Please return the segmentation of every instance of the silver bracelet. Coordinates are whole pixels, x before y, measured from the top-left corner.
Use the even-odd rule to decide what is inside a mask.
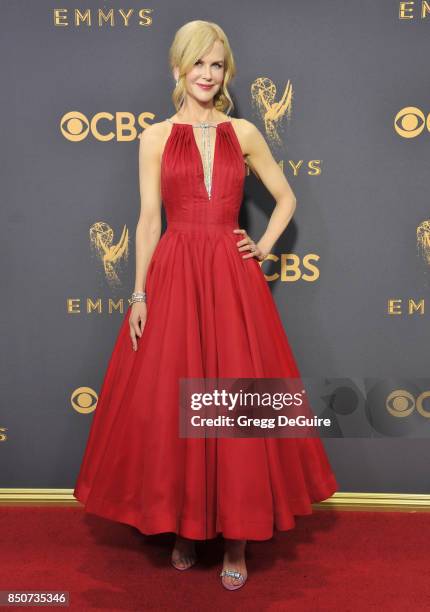
[[[130,300],[131,304],[135,303],[136,302],[146,302],[146,293],[145,291],[143,292],[133,292]]]

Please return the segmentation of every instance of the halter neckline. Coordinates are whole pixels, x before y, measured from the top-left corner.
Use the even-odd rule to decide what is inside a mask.
[[[205,124],[208,123],[212,127],[217,127],[220,125],[228,123],[232,123],[232,121],[231,116],[229,119],[218,123],[208,122],[194,123],[195,124],[189,123],[181,123],[172,121],[170,118],[166,118],[166,121],[168,121],[173,125],[180,125],[196,127],[200,127]]]

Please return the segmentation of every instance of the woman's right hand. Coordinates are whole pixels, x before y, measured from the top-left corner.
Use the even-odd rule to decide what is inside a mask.
[[[132,343],[132,347],[135,352],[138,346],[137,341],[137,337],[141,338],[146,321],[147,315],[147,306],[145,302],[141,301],[142,302],[134,302],[131,306],[131,313],[129,319],[130,332],[130,336]]]

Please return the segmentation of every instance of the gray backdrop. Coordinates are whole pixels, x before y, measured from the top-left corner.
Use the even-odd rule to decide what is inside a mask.
[[[231,88],[236,107],[232,115],[249,119],[265,134],[276,159],[284,161],[284,169],[299,202],[294,219],[272,253],[296,255],[301,272],[310,274],[302,260],[313,253],[319,274],[309,280],[269,281],[303,377],[380,377],[404,388],[404,380],[428,375],[429,323],[427,313],[408,315],[407,299],[427,299],[427,268],[417,249],[417,227],[428,219],[428,129],[409,139],[394,129],[394,118],[404,107],[417,106],[426,118],[430,108],[428,93],[428,20],[421,19],[418,2],[407,20],[399,18],[399,3],[391,0],[267,1],[217,2],[216,11],[195,2],[158,1],[151,5],[149,25],[138,25],[142,4],[130,0],[124,7],[114,2],[115,26],[97,26],[97,10],[108,5],[87,0],[92,26],[74,26],[74,11],[80,4],[61,2],[63,26],[55,25],[52,2],[1,2],[2,106],[2,203],[1,246],[3,263],[2,376],[0,427],[1,487],[73,488],[85,445],[93,412],[85,410],[91,395],[75,390],[86,386],[97,395],[134,282],[134,233],[139,211],[138,168],[138,138],[123,140],[115,119],[128,112],[135,123],[143,112],[148,124],[175,114],[170,98],[173,81],[168,69],[167,52],[176,29],[191,19],[212,19],[225,29],[234,51],[239,72]],[[325,439],[325,444],[342,491],[428,493],[430,450],[429,440],[385,437],[374,439]],[[270,79],[276,86],[275,101],[279,101],[289,80],[294,92],[291,108],[276,124],[282,141],[276,144],[253,100],[258,79]],[[274,202],[264,186],[251,175],[247,180],[240,225],[258,240]],[[104,270],[100,254],[91,247],[90,229],[106,243],[110,227],[115,245],[127,228],[129,252]],[[91,128],[85,138],[73,142],[63,132],[79,133],[79,120],[63,126],[64,117],[71,112],[81,113],[90,122],[101,111],[114,117],[98,121],[99,132],[113,134],[112,140],[102,141]],[[401,299],[401,314],[388,314],[388,300]],[[119,8],[135,10],[127,28],[119,17]],[[87,312],[87,299],[100,300],[101,312]],[[281,270],[277,261],[262,266],[267,275]],[[109,298],[122,305],[122,310],[109,312]],[[291,163],[303,163],[295,176]],[[313,163],[322,169],[318,175],[311,168]]]

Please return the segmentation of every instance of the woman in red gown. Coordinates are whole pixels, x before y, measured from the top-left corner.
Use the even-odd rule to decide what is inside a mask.
[[[195,540],[207,540],[222,534],[226,543],[221,583],[229,590],[242,587],[247,577],[245,558],[246,540],[270,540],[275,529],[284,531],[295,527],[294,515],[312,514],[311,503],[329,498],[338,488],[320,438],[185,438],[179,436],[178,391],[180,378],[228,377],[277,378],[300,376],[274,301],[259,263],[265,258],[286,227],[296,208],[295,196],[258,129],[245,119],[232,119],[222,111],[233,108],[227,87],[236,70],[228,39],[219,25],[195,20],[178,29],[170,51],[170,64],[177,83],[173,96],[177,115],[147,128],[140,138],[139,163],[141,212],[136,231],[136,283],[131,302],[121,325],[103,382],[74,493],[88,512],[135,526],[144,534],[172,532],[177,535],[170,562],[178,569],[189,569],[196,561]],[[245,156],[249,166],[256,172],[276,201],[267,229],[256,244],[238,224],[245,174]],[[161,202],[165,208],[168,227],[161,237]]]

